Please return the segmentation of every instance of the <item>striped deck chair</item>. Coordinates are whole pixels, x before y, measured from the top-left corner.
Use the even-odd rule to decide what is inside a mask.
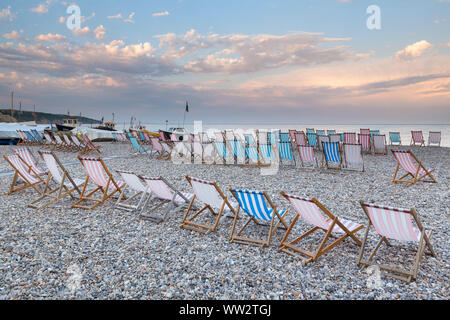
[[[344,143],[353,144],[357,143],[356,138],[356,133],[352,132],[345,132],[344,135]]]
[[[434,144],[440,147],[441,143],[441,132],[435,132],[431,131],[429,132],[428,141],[428,146],[432,146],[430,145]]]
[[[188,176],[186,178],[193,189],[194,193],[180,227],[186,229],[203,233],[214,232],[217,228],[223,214],[227,217],[234,217],[234,207],[238,207],[236,203],[227,199],[227,198],[215,182],[212,182]],[[202,223],[193,221],[205,211],[211,213],[215,218],[212,224],[204,224],[210,221],[207,221]],[[195,212],[191,213],[195,200],[200,201],[204,206]]]
[[[330,142],[330,140],[328,136],[324,135],[318,135],[319,150],[323,150],[323,146],[322,143],[325,142]]]
[[[397,143],[397,145],[401,145],[401,139],[400,132],[389,132],[390,145],[395,145],[393,144]]]
[[[121,193],[121,189],[126,183],[122,181],[116,181],[109,171],[101,158],[93,158],[81,157],[79,154],[78,158],[87,174],[79,200],[71,206],[74,208],[79,208],[91,210],[102,204],[116,193]],[[86,190],[90,180],[97,187],[92,191],[86,192]],[[101,194],[101,198],[93,198],[92,196],[100,191]],[[81,204],[87,202],[94,202],[93,206],[86,206]]]
[[[113,143],[119,142],[119,139],[116,133],[115,132],[111,132],[113,139]]]
[[[150,145],[151,145],[151,140],[149,134],[147,132],[143,132],[143,135],[145,139],[145,144]]]
[[[27,137],[27,138],[30,142],[30,144],[35,145],[39,144],[39,143],[34,136],[30,131],[24,131],[24,132]]]
[[[237,164],[245,164],[246,160],[245,147],[245,143],[237,136],[236,135],[236,139],[227,141],[229,144],[235,158]]]
[[[41,136],[37,131],[36,129],[32,129],[31,132],[34,136],[36,140],[37,140],[39,144],[44,144],[44,140]]]
[[[320,135],[325,136],[326,135],[325,130],[316,130],[316,134],[319,136],[322,136]]]
[[[296,142],[296,136],[297,130],[291,129],[289,129],[289,135],[291,142]]]
[[[85,149],[79,154],[82,155],[82,156],[90,153],[95,151],[101,154],[100,147],[101,146],[95,146],[92,142],[88,137],[87,135],[83,134],[81,135],[85,145]]]
[[[181,192],[178,190],[166,180],[161,177],[152,177],[140,176],[148,188],[150,196],[145,202],[141,210],[141,218],[154,221],[155,222],[161,222],[165,220],[168,213],[173,209],[189,204],[194,195],[190,193]],[[164,205],[168,205],[166,211],[161,215],[151,214]],[[149,213],[144,213],[144,211],[150,204]]]
[[[425,142],[422,131],[411,131],[411,141],[410,145],[415,145],[419,144],[419,146],[425,146]]]
[[[332,142],[340,142],[340,134],[330,134],[329,137],[329,141]]]
[[[28,207],[38,209],[42,209],[61,200],[67,196],[70,196],[73,201],[78,198],[72,194],[76,192],[80,197],[81,193],[81,187],[85,181],[81,179],[72,178],[68,171],[64,167],[53,151],[48,151],[40,150],[39,153],[48,168],[49,172],[42,195],[28,204]],[[50,189],[50,181],[54,181],[58,187]],[[39,203],[46,198],[50,198],[51,199],[39,205]]]
[[[316,133],[308,132],[307,133],[308,145],[314,147],[318,147],[318,138]]]
[[[436,179],[431,174],[435,169],[427,169],[422,163],[410,150],[406,151],[395,150],[391,150],[394,156],[397,161],[397,165],[392,182],[394,183],[401,182],[408,183],[408,186],[412,185],[419,181],[437,183]],[[401,177],[397,179],[397,175],[400,168],[402,168],[407,173]],[[422,180],[428,176],[431,180]],[[410,176],[410,179],[404,179]]]
[[[33,188],[38,194],[42,194],[42,191],[37,186],[45,182],[32,168],[32,167],[25,163],[19,156],[15,155],[4,155],[3,157],[9,164],[14,170],[14,174],[12,182],[9,189],[8,195],[29,188]],[[23,182],[23,185],[15,188],[18,182]]]
[[[138,132],[139,142],[142,144],[147,144],[147,141],[143,132],[141,131]]]
[[[141,146],[137,139],[138,138],[132,137],[130,139],[132,150],[135,150],[136,152],[132,154],[135,155],[144,153],[148,153],[149,149],[148,147]]]
[[[80,141],[77,136],[76,136],[72,134],[71,137],[70,137],[73,143],[77,148],[78,150],[82,150],[86,148],[85,147]]]
[[[313,128],[306,128],[306,133],[315,133],[315,129]]]
[[[429,239],[431,235],[431,231],[426,230],[421,223],[414,208],[409,210],[405,209],[367,204],[362,201],[359,201],[362,207],[369,220],[361,248],[358,260],[358,265],[365,267],[376,265],[381,269],[386,272],[385,275],[400,280],[407,282],[417,279],[420,262],[424,254],[434,256],[436,255],[432,247]],[[418,244],[418,246],[413,265],[410,270],[406,270],[390,265],[371,263],[374,257],[383,242],[388,246],[392,246],[391,242],[392,240],[404,243],[406,242]],[[364,259],[364,252],[367,242],[369,231],[372,225],[376,232],[381,238],[367,260]]]
[[[292,165],[295,166],[296,166],[296,161],[294,155],[292,151],[292,146],[291,142],[285,142],[281,141],[283,142],[279,142],[278,146],[279,150],[280,163],[283,164],[283,160],[293,161]]]
[[[192,145],[192,149],[193,161],[195,164],[203,164],[203,146],[199,138],[196,137],[195,140]]]
[[[215,163],[218,164],[226,164],[227,155],[228,155],[226,143],[222,141],[214,141],[214,145],[216,150],[215,159]]]
[[[39,166],[38,167],[37,162],[28,147],[23,147],[15,150],[14,151],[17,156],[25,163],[32,168],[34,172],[40,176],[46,175],[49,172],[44,170]]]
[[[160,138],[155,137],[151,137],[152,149],[152,153],[156,153],[154,154],[158,155],[158,159],[160,159],[162,156],[163,158],[164,150],[164,149],[159,139]]]
[[[322,143],[323,147],[322,165],[322,169],[325,165],[327,169],[341,169],[342,167],[342,158],[340,152],[340,144],[336,142],[330,143],[332,142],[324,142]],[[336,164],[338,166],[331,166],[332,163]]]
[[[24,145],[28,144],[28,139],[24,133],[20,130],[16,130],[16,131],[18,135],[20,140],[18,141],[17,145]]]
[[[235,215],[231,232],[230,241],[240,243],[254,245],[263,247],[265,246],[269,246],[273,235],[281,223],[287,230],[288,224],[284,221],[288,210],[278,210],[265,192],[248,190],[234,189],[230,188],[230,191],[237,201],[239,206],[235,210]],[[270,222],[270,225],[266,239],[249,238],[249,237],[242,236],[242,232],[247,228],[250,222],[253,222],[257,225],[266,225]],[[235,233],[237,221],[239,218],[239,212],[242,209],[248,217],[247,222],[243,225],[239,231]],[[274,225],[275,220],[279,221]]]
[[[302,168],[311,168],[318,167],[318,163],[317,160],[314,155],[314,148],[311,146],[298,146],[300,159]],[[311,167],[312,166],[309,167],[304,164],[309,164],[313,166]]]
[[[370,129],[362,129],[361,127],[360,132],[361,135],[365,134],[370,135]]]
[[[358,143],[361,144],[363,153],[364,152],[369,153],[371,152],[371,143],[370,134],[364,134],[360,133],[359,135],[358,133]]]
[[[59,150],[66,151],[70,149],[70,147],[63,141],[59,135],[55,134],[54,137],[55,144],[55,148]]]
[[[386,137],[383,133],[383,135],[377,134],[375,134],[372,136],[373,140],[372,145],[373,143],[373,153],[376,154],[381,154],[386,155],[387,153]]]
[[[119,197],[117,201],[113,207],[131,212],[141,211],[143,207],[144,202],[146,198],[150,196],[150,192],[146,186],[142,182],[139,176],[133,172],[120,170],[116,170],[123,180],[125,184],[122,188]],[[128,196],[126,195],[127,191],[131,191],[133,193]]]
[[[354,235],[365,226],[352,221],[334,215],[323,205],[315,198],[309,199],[287,194],[281,190],[281,195],[287,199],[294,208],[297,214],[288,228],[282,240],[279,250],[280,251],[301,259],[305,264],[317,261],[319,257],[326,253],[343,241],[349,238],[355,242],[359,247],[363,243]],[[325,235],[314,252],[309,251],[297,245],[300,241],[318,230],[324,231]],[[307,224],[313,226],[313,228],[291,241],[287,241],[290,235],[299,218]],[[329,238],[333,236],[333,233],[337,235],[335,240],[326,246]]]
[[[369,130],[369,133],[372,139],[373,135],[378,134],[380,134],[380,130],[376,129],[378,130]]]
[[[74,151],[79,150],[78,145],[77,147],[69,137],[68,135],[62,135],[63,138],[66,145],[67,145],[68,149],[72,150]]]
[[[45,142],[45,146],[50,148],[53,147],[54,147],[54,142],[51,137],[48,133],[44,133]]]
[[[258,149],[260,158],[260,162],[263,164],[270,164],[275,158],[273,153],[272,146],[271,144],[263,144],[259,143],[258,145]]]
[[[308,145],[306,136],[304,132],[302,131],[296,131],[295,136],[295,142],[297,146],[306,146]]]
[[[159,141],[162,147],[162,151],[163,150],[161,155],[161,159],[170,159],[172,151],[173,148],[167,143],[163,141]]]
[[[361,172],[364,172],[364,162],[362,152],[362,145],[360,144],[343,144],[344,160],[345,164],[345,168],[348,170],[356,170],[353,168],[361,168]]]
[[[336,130],[327,130],[327,135],[329,136],[333,134],[336,134]]]

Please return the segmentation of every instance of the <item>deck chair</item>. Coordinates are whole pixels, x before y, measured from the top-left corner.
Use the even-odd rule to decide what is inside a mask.
[[[227,141],[232,151],[235,158],[236,163],[241,165],[245,164],[246,161],[245,146],[244,142],[239,138],[241,137],[236,136],[235,139]]]
[[[307,146],[307,138],[304,132],[302,131],[296,131],[295,136],[295,142],[297,146]]]
[[[43,144],[45,143],[43,138],[41,136],[37,131],[36,129],[32,129],[31,132],[34,136],[36,140],[37,140],[39,144]]]
[[[64,141],[70,150],[75,151],[79,151],[80,149],[70,138],[68,135],[63,135],[63,137]]]
[[[279,152],[280,162],[282,165],[284,160],[292,161],[294,163],[291,165],[296,166],[296,161],[294,155],[292,151],[292,146],[291,142],[288,142],[282,141],[278,143]]]
[[[42,194],[42,191],[37,187],[45,182],[36,172],[34,172],[33,168],[27,164],[17,155],[6,155],[2,157],[9,163],[9,164],[14,170],[14,174],[12,182],[9,189],[8,195],[25,189],[30,188],[34,189],[38,194]],[[24,184],[15,188],[19,181]]]
[[[202,141],[197,140],[197,137],[196,139],[192,145],[192,152],[193,160],[194,164],[203,164],[203,146],[201,142]]]
[[[348,170],[356,170],[353,168],[357,168],[359,167],[361,168],[361,172],[364,172],[364,162],[362,152],[362,148],[361,144],[343,144],[344,157],[345,167]]]
[[[48,148],[54,147],[54,142],[51,137],[48,133],[44,133],[45,143],[44,147],[50,147]]]
[[[216,150],[215,157],[215,163],[218,164],[224,164],[228,163],[226,161],[228,154],[228,152],[226,144],[224,141],[214,141],[214,146]]]
[[[434,132],[430,131],[429,133],[428,140],[428,146],[432,146],[430,145],[434,144],[440,147],[441,143],[441,132]]]
[[[329,136],[335,134],[336,134],[336,130],[327,130],[327,135]]]
[[[387,153],[386,137],[383,133],[383,135],[379,134],[375,134],[371,137],[373,138],[373,143],[372,141],[373,147],[373,153],[376,154],[381,154],[386,155]]]
[[[288,228],[284,236],[280,245],[279,251],[283,252],[303,260],[305,264],[317,261],[319,257],[326,253],[343,241],[347,239],[352,239],[359,247],[363,243],[354,235],[365,226],[352,221],[334,215],[323,205],[316,199],[303,198],[285,193],[281,190],[281,195],[289,201],[294,208],[297,214]],[[318,230],[325,232],[324,236],[314,253],[297,245],[300,241]],[[293,229],[299,219],[303,221],[307,224],[314,227],[293,240],[287,241]],[[326,245],[331,236],[336,238],[327,247]],[[333,233],[338,236],[335,237]]]
[[[142,182],[139,176],[133,172],[120,170],[116,170],[123,180],[125,184],[122,188],[119,196],[117,201],[114,205],[114,208],[116,208],[132,212],[137,212],[142,210],[144,202],[150,195],[150,191]],[[133,194],[129,196],[126,195],[127,191],[131,191]]]
[[[182,224],[179,226],[182,228],[202,233],[213,232],[216,230],[223,215],[227,217],[234,216],[234,207],[238,207],[236,203],[227,199],[227,198],[215,182],[212,182],[188,176],[186,178],[193,189],[194,194],[189,204],[189,206],[183,218]],[[209,211],[215,218],[211,224],[207,224],[193,221],[204,212],[208,212]],[[193,212],[193,207],[196,200],[202,203],[203,207]]]
[[[370,153],[371,151],[371,143],[370,134],[365,134],[362,133],[358,134],[358,143],[361,144],[362,148],[362,151],[366,153]],[[362,128],[361,130],[363,130]]]
[[[340,144],[337,142],[323,142],[322,145],[323,149],[322,164],[322,168],[326,166],[327,169],[341,169],[342,167],[342,158],[340,152]],[[331,166],[332,162],[333,163],[337,166]]]
[[[39,165],[38,167],[37,162],[34,157],[30,151],[27,147],[23,147],[14,150],[15,154],[20,157],[22,161],[32,168],[34,172],[40,176],[46,175],[49,171],[43,170]]]
[[[71,138],[71,140],[75,146],[76,146],[78,150],[84,150],[86,148],[80,141],[77,136],[76,136],[72,134],[70,138]]]
[[[161,177],[153,177],[139,176],[144,182],[150,193],[150,195],[145,202],[141,210],[141,218],[154,221],[155,222],[161,222],[165,220],[168,213],[175,208],[189,204],[194,195],[190,193],[181,192],[178,190],[166,180]],[[161,215],[151,214],[164,205],[168,205],[166,211]],[[147,214],[143,211],[150,205],[149,213]]]
[[[306,128],[306,133],[315,133],[315,129],[313,128]]]
[[[401,145],[401,139],[400,132],[389,132],[390,145],[394,145],[396,143],[397,145]]]
[[[360,132],[361,135],[365,134],[370,135],[370,129],[362,129],[361,127]]]
[[[20,130],[16,130],[16,131],[18,135],[20,140],[18,141],[17,145],[24,145],[28,144],[28,139],[24,133]]]
[[[423,136],[422,131],[411,131],[411,141],[410,145],[412,145],[417,146],[415,145],[419,144],[419,146],[425,146],[425,141]]]
[[[269,164],[275,159],[272,150],[272,145],[267,143],[265,144],[258,143],[258,151],[260,158],[260,162],[263,164]]]
[[[316,130],[316,134],[319,136],[322,136],[320,135],[325,136],[326,135],[325,130]]]
[[[24,132],[27,137],[27,138],[30,142],[30,144],[35,145],[39,144],[39,143],[31,132],[27,131],[24,131]]]
[[[408,186],[412,185],[419,181],[437,183],[436,179],[431,174],[435,169],[427,169],[417,157],[409,150],[405,151],[395,150],[391,150],[394,156],[397,161],[397,165],[392,182],[394,183],[401,182],[408,183]],[[397,175],[400,168],[402,168],[407,173],[401,177],[397,179]],[[431,180],[422,180],[428,176]],[[411,179],[404,179],[408,177]]]
[[[135,137],[131,137],[130,140],[132,148],[132,150],[135,150],[136,152],[132,154],[135,155],[144,153],[148,153],[149,149],[148,147],[141,146],[138,141]]]
[[[434,256],[436,255],[432,247],[429,239],[431,235],[431,231],[426,230],[422,225],[414,208],[409,210],[364,203],[360,201],[362,207],[369,220],[361,248],[358,260],[358,266],[362,266],[367,267],[373,265],[377,265],[381,270],[385,271],[385,275],[400,280],[407,282],[417,279],[420,262],[424,254]],[[397,267],[389,265],[372,263],[373,258],[378,251],[383,242],[390,247],[393,240],[395,241],[415,243],[418,247],[412,268],[408,270],[401,269]],[[364,252],[367,242],[369,231],[372,225],[376,232],[381,238],[367,260],[364,259]],[[416,226],[412,222],[414,221]]]
[[[117,193],[121,193],[122,192],[121,188],[125,185],[125,182],[115,180],[107,168],[104,162],[101,158],[91,158],[83,157],[79,155],[78,158],[87,174],[79,200],[71,206],[74,208],[79,208],[91,210],[97,207]],[[90,181],[97,187],[92,191],[87,192],[87,187]],[[81,204],[87,202],[94,202],[93,206],[86,206]],[[96,198],[91,197],[97,193],[101,193],[101,198]]]
[[[344,143],[353,144],[357,143],[356,138],[356,133],[352,132],[345,132],[344,135]]]
[[[48,175],[42,195],[28,204],[28,207],[38,209],[42,209],[61,200],[67,196],[70,196],[73,200],[78,198],[81,194],[81,187],[84,182],[84,180],[71,177],[69,173],[64,167],[53,151],[48,151],[40,150],[39,153],[49,170]],[[51,181],[54,181],[58,187],[53,189],[49,187]],[[48,198],[51,199],[39,205],[38,204],[43,200]],[[73,192],[76,192],[78,197],[73,196]]]
[[[307,132],[308,145],[314,147],[318,147],[318,137],[316,133],[311,132]]]
[[[85,149],[79,154],[82,156],[83,156],[95,151],[96,152],[100,154],[101,154],[100,148],[102,147],[98,146],[95,146],[85,133],[81,135],[85,145]]]
[[[329,137],[329,141],[332,142],[340,142],[340,134],[336,134],[337,133],[333,134],[330,134]]]
[[[319,150],[323,150],[323,146],[322,143],[325,142],[330,142],[330,140],[328,136],[324,135],[318,135]]]
[[[289,135],[290,139],[292,142],[296,142],[296,136],[297,130],[291,129],[289,129]]]
[[[152,153],[155,153],[155,155],[158,155],[158,159],[162,158],[164,153],[164,149],[159,139],[160,138],[155,137],[151,137],[152,149]],[[169,155],[170,157],[170,154]]]
[[[238,203],[237,209],[233,210],[235,214],[230,239],[231,242],[254,245],[263,247],[265,246],[269,246],[273,235],[281,224],[287,229],[288,225],[284,219],[288,211],[286,210],[278,210],[265,192],[248,190],[234,189],[230,188],[230,191]],[[247,228],[251,221],[257,225],[263,225],[267,226],[267,223],[270,223],[266,239],[251,238],[242,236],[243,231]],[[239,218],[239,213],[241,208],[248,217],[248,219],[241,229],[235,233],[237,221]],[[278,221],[274,227],[274,224],[276,219]]]
[[[318,163],[317,160],[314,155],[314,148],[311,146],[298,146],[299,154],[300,159],[302,168],[311,168],[318,167]],[[306,166],[306,164],[309,164],[313,166]]]
[[[59,135],[55,134],[54,136],[55,148],[59,150],[65,151],[69,149],[70,149],[67,145],[61,138]]]

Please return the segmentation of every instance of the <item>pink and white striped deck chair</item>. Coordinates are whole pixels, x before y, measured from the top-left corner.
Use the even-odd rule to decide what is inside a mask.
[[[90,158],[78,156],[78,158],[82,164],[87,175],[80,198],[80,200],[73,204],[71,208],[79,208],[91,210],[102,204],[116,193],[121,193],[121,189],[126,183],[122,181],[115,181],[112,175],[101,158]],[[93,183],[97,186],[94,190],[87,193],[86,190],[90,180]],[[101,192],[101,198],[91,198],[96,192]],[[85,202],[94,202],[95,204],[91,206],[85,206],[81,204]]]
[[[365,134],[370,135],[370,129],[362,129],[361,127],[360,132],[361,135],[367,135]]]
[[[85,183],[83,179],[72,178],[68,171],[66,170],[53,151],[46,151],[42,150],[38,151],[45,163],[49,171],[45,186],[41,196],[28,204],[28,206],[37,209],[41,209],[59,201],[69,195],[73,199],[78,199],[73,194],[75,191],[79,196],[81,193],[81,186]],[[57,184],[57,188],[51,190],[50,185],[51,180]],[[47,198],[51,199],[39,205],[40,202]]]
[[[364,172],[364,162],[362,154],[362,148],[361,144],[345,144],[344,142],[343,146],[344,152],[344,156],[345,168],[348,170],[356,170],[353,168],[357,167],[356,168],[360,167],[361,168],[361,172]]]
[[[386,136],[383,134],[375,134],[371,137],[373,137],[373,143],[372,141],[373,147],[373,153],[376,154],[381,154],[386,155],[387,153]]]
[[[69,147],[67,145],[61,138],[58,134],[55,134],[54,136],[55,148],[59,150],[64,150],[64,151],[69,149]]]
[[[9,190],[8,195],[25,189],[30,187],[34,189],[38,194],[42,194],[42,192],[37,186],[45,182],[32,168],[32,167],[25,163],[19,156],[15,155],[6,155],[2,157],[10,164],[10,165],[14,170],[14,174],[12,182]],[[24,183],[17,188],[14,187],[18,184],[18,180]]]
[[[302,131],[296,131],[295,136],[295,141],[297,146],[306,146],[308,145],[306,136],[304,132]]]
[[[16,130],[17,133],[20,139],[18,143],[16,144],[18,145],[22,145],[31,144],[30,140],[28,138],[25,133],[21,130]]]
[[[432,146],[430,145],[434,144],[440,147],[441,143],[441,132],[435,132],[431,131],[429,132],[428,141],[428,146]]]
[[[290,141],[292,142],[296,142],[296,136],[297,130],[291,129],[289,129],[289,133]]]
[[[159,139],[155,137],[151,137],[152,149],[152,153],[159,155],[158,158],[161,158],[164,150],[162,144],[161,144]]]
[[[333,214],[316,199],[303,198],[293,195],[289,195],[282,191],[281,195],[287,199],[296,210],[297,214],[288,228],[282,240],[279,250],[286,253],[303,260],[305,264],[317,261],[318,258],[330,250],[338,244],[348,238],[352,239],[360,247],[362,242],[354,235],[365,226],[350,220],[339,218]],[[324,237],[315,251],[311,252],[297,245],[299,241],[318,230],[325,231]],[[299,218],[308,224],[314,227],[292,241],[288,241],[288,238]],[[333,233],[337,235],[336,240],[325,247],[330,237]]]
[[[236,207],[236,203],[227,199],[227,198],[215,182],[208,181],[186,176],[186,178],[192,187],[194,192],[194,194],[191,200],[180,227],[186,229],[203,233],[210,232],[214,232],[217,228],[223,214],[225,213],[224,217],[234,217],[234,211],[233,206]],[[212,224],[206,224],[208,221],[201,223],[193,221],[205,210],[208,210],[215,218]],[[205,206],[190,215],[191,211],[193,208],[195,200],[199,201]]]
[[[299,154],[302,168],[311,168],[318,167],[318,162],[314,154],[314,147],[312,146],[298,146]],[[309,164],[313,166],[307,166],[304,164]]]
[[[401,182],[408,183],[408,186],[412,185],[419,181],[437,183],[436,179],[430,174],[435,170],[433,169],[427,169],[417,158],[410,150],[404,151],[395,150],[391,150],[394,156],[397,161],[397,165],[394,176],[392,182],[394,183]],[[400,168],[402,168],[407,173],[401,177],[397,179],[397,175]],[[432,180],[422,180],[428,176]],[[412,178],[406,181],[406,179],[404,179],[408,177]]]
[[[356,144],[357,143],[356,138],[356,133],[352,132],[345,132],[344,135],[344,143],[352,144]]]
[[[362,201],[359,201],[369,221],[361,248],[358,261],[358,265],[366,266],[376,265],[382,270],[387,271],[386,275],[406,282],[417,279],[420,261],[424,253],[435,257],[435,253],[429,240],[431,233],[423,227],[414,208],[409,210],[384,206],[380,206],[373,204],[367,204]],[[372,260],[383,242],[387,245],[391,246],[390,240],[403,242],[416,243],[418,247],[413,267],[409,270],[405,270],[394,266],[372,263]],[[369,232],[371,226],[373,226],[376,232],[381,238],[370,255],[368,261],[363,258]],[[428,248],[429,252],[424,251]]]
[[[371,152],[371,143],[370,134],[364,134],[362,133],[358,135],[358,143],[361,144],[363,153],[364,152],[369,153]]]
[[[415,145],[419,144],[419,146],[425,146],[425,142],[422,131],[411,131],[411,144],[409,145]]]
[[[188,204],[193,197],[193,194],[189,193],[181,192],[178,190],[166,180],[161,177],[152,177],[140,176],[146,185],[150,193],[150,197],[145,202],[141,210],[141,218],[142,218],[158,222],[164,221],[168,213],[173,209]],[[159,216],[151,213],[167,204],[167,208],[163,215]],[[150,203],[149,213],[143,213]]]
[[[27,147],[21,147],[23,148],[19,148],[14,151],[17,156],[29,166],[34,170],[32,171],[41,176],[45,175],[49,172],[44,170],[39,166],[38,167],[37,162],[34,157],[30,151]]]
[[[85,149],[79,154],[82,155],[82,156],[95,151],[101,154],[100,147],[101,146],[95,146],[85,133],[81,135],[85,145]]]
[[[127,211],[134,212],[139,211],[142,209],[145,199],[150,196],[150,192],[148,188],[142,182],[139,176],[133,172],[120,170],[116,170],[117,173],[120,174],[125,184],[116,203],[115,202],[114,208],[122,209]],[[129,196],[126,196],[127,191],[133,192],[133,194]],[[139,199],[136,205],[136,198],[140,198]]]

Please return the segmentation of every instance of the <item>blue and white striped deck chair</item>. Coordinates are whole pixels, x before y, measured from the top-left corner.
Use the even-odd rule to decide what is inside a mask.
[[[278,146],[281,163],[283,163],[283,160],[292,160],[293,162],[293,166],[295,166],[296,165],[295,158],[292,151],[292,146],[290,142],[279,142]]]
[[[336,130],[327,130],[327,135],[329,135],[336,134]]]
[[[119,140],[115,132],[112,132],[112,134],[114,141],[112,142],[119,142]]]
[[[394,143],[401,145],[401,141],[400,132],[389,132],[390,145],[394,145]]]
[[[341,169],[342,165],[342,158],[340,152],[340,144],[337,142],[322,142],[323,148],[322,168],[325,164],[327,168],[337,169]],[[338,166],[330,166],[332,162]]]
[[[317,134],[312,132],[308,132],[307,135],[308,141],[308,145],[310,146],[317,147],[318,145],[318,143]]]
[[[291,141],[289,133],[280,133],[279,136],[279,141],[282,142],[288,142],[290,143]]]
[[[232,242],[255,245],[264,247],[270,245],[270,240],[280,224],[283,224],[286,229],[288,228],[288,224],[285,222],[284,218],[287,212],[286,210],[278,210],[265,192],[248,190],[234,189],[230,189],[230,191],[237,201],[239,205],[236,211],[231,233],[230,240]],[[247,227],[251,221],[252,221],[258,225],[270,223],[268,234],[265,240],[245,237],[241,235],[242,233]],[[241,208],[249,218],[248,220],[239,231],[235,234],[237,220],[239,219],[239,213]],[[275,219],[279,220],[275,226],[274,225]]]
[[[274,156],[272,150],[272,145],[270,144],[259,144],[259,152],[262,162],[265,163],[271,162],[274,160]]]
[[[315,129],[313,128],[306,128],[306,133],[315,133]]]
[[[380,134],[380,130],[371,130],[369,131],[370,133],[370,138],[372,143],[373,141],[373,135],[376,135],[374,134],[378,135]]]
[[[246,155],[245,152],[243,141],[238,138],[240,137],[236,137],[236,139],[227,141],[229,144],[235,158],[237,164],[244,164],[245,162]]]
[[[36,129],[32,129],[31,131],[34,136],[36,139],[40,144],[44,144],[44,141],[40,134],[38,133]]]
[[[137,152],[133,154],[147,153],[149,149],[150,148],[148,148],[141,146],[135,137],[130,137],[130,141],[131,143],[132,149],[136,150]]]
[[[28,131],[23,131],[26,135],[29,140],[30,140],[32,144],[34,144],[38,143],[38,142],[34,136]]]
[[[340,133],[340,142],[344,143],[345,141],[345,134],[344,133]]]
[[[226,164],[227,152],[226,143],[222,141],[215,141],[214,144],[216,151],[216,155],[215,160],[217,164]]]
[[[325,132],[325,130],[316,130],[316,134],[319,136],[322,135],[326,135]]]

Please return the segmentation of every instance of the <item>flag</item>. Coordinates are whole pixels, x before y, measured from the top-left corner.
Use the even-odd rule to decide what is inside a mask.
[[[184,111],[189,112],[189,108],[187,100],[186,103],[186,110]]]

